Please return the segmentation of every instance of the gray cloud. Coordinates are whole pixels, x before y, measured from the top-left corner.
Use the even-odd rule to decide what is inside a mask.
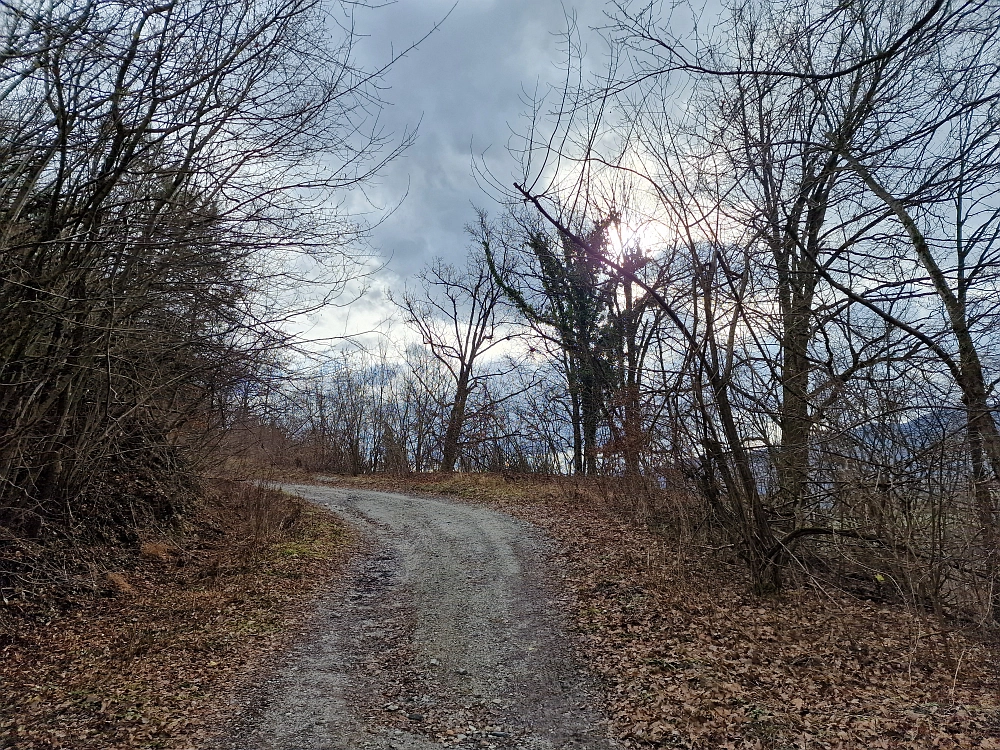
[[[473,217],[471,203],[489,207],[489,199],[478,187],[471,170],[472,154],[488,148],[491,164],[497,176],[511,182],[518,164],[505,154],[511,131],[524,109],[521,90],[559,81],[559,34],[565,27],[564,6],[557,0],[461,0],[439,29],[388,72],[384,124],[398,134],[420,122],[418,138],[404,157],[389,165],[369,194],[376,203],[391,207],[408,189],[408,195],[399,208],[373,234],[373,246],[389,261],[389,271],[404,279],[435,255],[456,259],[465,253],[466,240],[463,228]],[[359,63],[370,67],[380,63],[430,30],[451,8],[449,0],[400,0],[392,5],[359,14],[359,28],[366,36],[359,48]],[[603,2],[598,0],[576,3],[580,27],[601,23]]]

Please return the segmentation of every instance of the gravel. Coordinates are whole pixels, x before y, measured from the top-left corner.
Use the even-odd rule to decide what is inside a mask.
[[[284,489],[330,508],[360,529],[366,542],[341,585],[324,598],[299,643],[284,656],[268,678],[247,696],[225,747],[241,750],[423,750],[442,747],[604,750],[617,746],[607,738],[606,721],[595,708],[597,693],[587,674],[574,659],[558,587],[546,576],[551,546],[538,528],[500,512],[441,499],[310,485],[286,485]]]

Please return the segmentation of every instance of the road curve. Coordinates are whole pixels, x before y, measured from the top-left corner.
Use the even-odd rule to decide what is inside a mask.
[[[236,750],[422,750],[447,746],[463,748],[612,749],[586,673],[574,662],[556,587],[546,577],[549,542],[538,528],[503,513],[446,500],[314,485],[286,485],[285,490],[328,507],[362,530],[365,550],[353,563],[342,587],[327,596],[296,647],[285,657],[269,680],[248,697],[227,746]]]

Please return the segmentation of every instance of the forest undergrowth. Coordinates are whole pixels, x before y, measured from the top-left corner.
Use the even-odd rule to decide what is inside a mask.
[[[574,612],[581,656],[605,685],[614,732],[627,747],[776,749],[953,748],[1000,749],[1000,651],[994,635],[974,626],[803,575],[780,596],[753,597],[745,570],[726,545],[714,545],[694,528],[698,524],[681,496],[653,492],[638,502],[620,483],[491,475],[436,475],[397,477],[328,478],[333,482],[373,488],[440,493],[489,505],[544,527],[558,543],[556,564],[565,583],[575,594]]]
[[[135,548],[101,547],[64,551],[64,564],[76,580],[90,582],[71,591],[58,586],[31,600],[6,603],[0,625],[0,747],[24,749],[211,748],[212,738],[232,712],[239,688],[288,642],[296,624],[310,612],[319,588],[339,568],[352,542],[346,527],[331,514],[296,498],[249,483],[222,480],[211,483],[199,506],[182,523],[141,531],[142,543]]]

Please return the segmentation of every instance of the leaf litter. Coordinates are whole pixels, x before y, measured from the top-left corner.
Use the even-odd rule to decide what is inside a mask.
[[[979,631],[897,605],[866,601],[839,589],[803,584],[773,598],[753,597],[744,571],[724,558],[650,529],[598,487],[579,482],[493,475],[427,475],[422,477],[337,479],[354,485],[442,493],[493,506],[544,527],[559,544],[558,565],[563,582],[570,589],[581,657],[602,681],[617,740],[627,747],[723,748],[732,750],[888,748],[974,748],[1000,750],[1000,650]]]
[[[790,748],[974,748],[1000,750],[1000,661],[995,643],[932,615],[860,599],[837,589],[804,585],[772,598],[751,597],[744,571],[719,557],[650,530],[626,510],[579,482],[463,475],[413,478],[334,478],[335,483],[391,490],[441,493],[496,507],[545,528],[558,543],[557,565],[577,627],[580,656],[601,680],[616,739],[625,747],[723,748],[765,750]],[[317,595],[317,587],[340,567],[350,540],[341,524],[321,510],[300,502],[286,533],[261,535],[245,528],[220,530],[226,511],[178,537],[148,541],[132,564],[105,577],[101,597],[45,618],[23,619],[0,635],[0,743],[11,748],[207,748],[236,705],[234,696],[288,645]],[[406,675],[383,709],[408,722],[425,721],[440,740],[449,740],[428,710],[419,720],[409,718],[414,676]]]
[[[218,731],[233,712],[236,697],[294,637],[297,624],[307,615],[320,585],[339,570],[352,541],[344,525],[328,512],[283,494],[237,483],[218,483],[205,505],[183,529],[163,530],[160,538],[146,540],[139,549],[101,558],[101,567],[114,563],[116,569],[97,577],[99,584],[89,597],[80,597],[43,617],[7,612],[0,641],[0,746],[28,750],[56,748],[86,749],[211,747]],[[94,556],[82,549],[80,566],[93,565]]]

